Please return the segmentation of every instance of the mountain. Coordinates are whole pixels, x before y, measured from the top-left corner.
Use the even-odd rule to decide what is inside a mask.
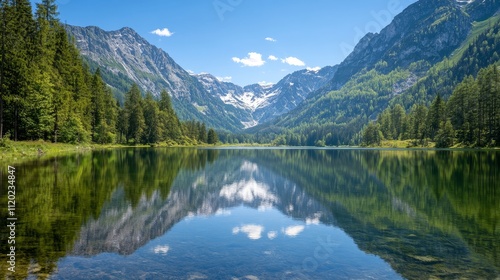
[[[307,98],[308,94],[321,88],[332,79],[337,70],[337,66],[328,66],[318,70],[310,70],[306,69],[294,72],[286,76],[276,84],[272,85],[266,85],[254,84],[243,87],[227,82],[222,82],[210,74],[204,74],[194,75],[209,93],[219,98],[226,104],[242,110],[246,112],[242,121],[246,128],[254,126],[258,124],[267,122],[292,110]]]
[[[312,93],[298,107],[271,123],[257,127],[253,131],[279,134],[294,133],[306,136],[308,145],[313,145],[318,141],[325,141],[327,145],[354,144],[359,140],[359,133],[368,122],[374,119],[392,103],[402,103],[407,111],[415,104],[429,104],[438,93],[445,97],[449,96],[457,84],[467,75],[476,76],[480,69],[499,61],[500,45],[495,43],[496,30],[500,17],[496,14],[500,8],[500,0],[468,1],[434,0],[420,0],[407,8],[386,27],[376,34],[370,33],[360,40],[352,53],[339,65],[335,75],[324,87]],[[478,38],[485,38],[479,43]]]
[[[387,65],[385,71],[390,71],[400,67],[408,67],[411,63],[422,60],[432,64],[439,62],[446,56],[451,55],[453,51],[461,45],[469,33],[472,27],[472,22],[477,19],[465,13],[469,5],[456,5],[464,1],[440,0],[420,0],[410,6],[398,15],[394,19],[388,26],[381,30],[379,34],[369,33],[364,36],[356,46],[352,53],[340,64],[338,73],[331,82],[333,89],[339,89],[355,74],[364,69],[374,69],[377,63],[384,61]]]
[[[92,69],[100,68],[104,81],[112,87],[118,99],[123,99],[123,95],[129,90],[132,83],[137,83],[144,92],[148,91],[157,96],[164,88],[171,94],[174,106],[180,118],[185,120],[194,119],[205,122],[209,125],[219,129],[234,131],[244,128],[240,121],[240,111],[231,106],[227,105],[217,98],[207,92],[197,79],[193,77],[173,60],[167,53],[151,44],[130,28],[125,28],[115,31],[105,31],[97,27],[81,27],[66,25],[67,30],[74,40],[84,59],[88,62]]]
[[[66,25],[67,31],[74,37],[76,45],[92,70],[100,68],[104,81],[112,87],[118,99],[123,102],[123,96],[134,82],[145,92],[149,91],[157,96],[164,88],[172,95],[174,106],[180,118],[184,120],[195,119],[206,123],[219,129],[235,132],[271,120],[293,109],[305,99],[309,93],[319,89],[331,79],[338,68],[329,66],[316,71],[304,70],[298,71],[287,76],[275,85],[267,86],[256,84],[243,87],[230,83],[220,81],[210,74],[191,75],[180,66],[164,51],[151,44],[130,28],[125,28],[115,31],[105,31],[97,27],[81,27]]]

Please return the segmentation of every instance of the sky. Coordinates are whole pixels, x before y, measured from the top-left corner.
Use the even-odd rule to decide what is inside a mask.
[[[316,69],[341,63],[352,50],[358,41],[368,32],[378,32],[390,23],[393,18],[416,0],[235,0],[76,0],[57,0],[60,22],[78,26],[97,26],[107,31],[117,30],[123,27],[130,27],[151,43],[167,52],[182,68],[193,73],[209,73],[224,81],[232,82],[241,86],[259,83],[276,83],[289,73],[304,69]],[[41,0],[32,0],[33,4]]]

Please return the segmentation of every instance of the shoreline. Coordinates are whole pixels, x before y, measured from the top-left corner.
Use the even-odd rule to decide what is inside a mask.
[[[321,147],[309,146],[274,146],[267,144],[246,144],[232,145],[228,144],[214,145],[187,145],[167,143],[152,145],[137,145],[107,144],[80,144],[54,143],[42,141],[8,141],[4,146],[0,146],[0,163],[13,162],[17,162],[50,156],[65,155],[75,153],[82,153],[99,150],[104,150],[126,148],[140,148],[163,147],[179,148],[183,147],[196,148],[231,149],[232,148],[266,148],[289,149],[361,149],[374,150],[378,149],[385,150],[434,150],[454,150],[458,151],[463,150],[486,151],[499,151],[499,148],[479,148],[460,146],[456,146],[444,149],[440,149],[433,146],[424,147],[420,146],[406,146],[407,142],[385,142],[378,146],[330,146]]]
[[[91,143],[81,144],[59,143],[46,142],[41,140],[37,141],[9,141],[5,144],[0,146],[0,163],[16,163],[39,158],[44,158],[61,155],[67,155],[77,153],[83,153],[101,150],[107,150],[125,148],[139,148],[162,147],[203,147],[203,145],[186,145],[167,143],[152,145],[134,145],[112,144],[99,144]]]

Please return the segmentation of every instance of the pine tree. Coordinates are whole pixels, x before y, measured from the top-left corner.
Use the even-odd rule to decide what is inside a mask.
[[[57,27],[55,26],[59,25],[58,18],[59,12],[58,14],[56,3],[55,5],[56,0],[42,0],[41,3],[37,3],[37,15],[41,18],[48,22],[52,28]]]
[[[393,139],[393,127],[391,118],[390,109],[385,109],[379,116],[377,121],[380,125],[380,130],[382,133],[385,139],[389,140]]]
[[[0,97],[0,139],[3,138],[4,120],[4,100],[5,96],[4,96],[7,92],[8,88],[5,83],[5,69],[7,64],[6,60],[7,44],[6,45],[7,37],[7,24],[10,7],[9,6],[7,0],[2,0],[0,3],[0,33],[1,31],[0,38],[0,91],[2,94]]]
[[[438,94],[431,104],[427,117],[427,129],[428,137],[434,140],[437,133],[440,127],[442,121],[444,121],[446,117],[445,112],[445,104],[440,95]]]
[[[207,144],[216,144],[219,140],[218,141],[218,136],[214,129],[210,128],[208,132],[207,139]]]
[[[161,139],[164,140],[179,140],[182,134],[181,128],[181,124],[173,108],[170,96],[166,90],[162,90],[160,94],[160,99],[158,104],[160,112],[160,116],[159,116],[162,129],[162,134]]]
[[[128,123],[129,119],[128,111],[125,109],[119,108],[118,115],[117,124],[118,138],[118,142],[123,143],[128,143],[129,140],[128,135],[128,131],[129,127]]]
[[[414,105],[411,110],[408,118],[409,126],[409,131],[410,129],[409,135],[410,139],[414,139],[418,142],[414,144],[424,145],[427,132],[426,131],[426,122],[428,110],[424,105]]]
[[[91,122],[91,129],[92,141],[99,143],[103,142],[105,136],[103,135],[104,131],[105,115],[105,105],[104,98],[106,86],[101,77],[100,70],[101,69],[97,69],[92,79],[91,90],[91,113],[92,117]]]
[[[480,71],[478,75],[477,82],[479,89],[479,95],[478,99],[479,107],[478,113],[479,115],[478,122],[479,120],[478,135],[478,142],[480,146],[489,145],[493,143],[497,135],[496,130],[498,126],[497,122],[500,111],[498,100],[499,99],[498,95],[500,92],[500,76],[497,67],[493,65]]]
[[[206,143],[207,143],[208,139],[207,138],[207,132],[206,127],[204,123],[201,123],[198,130],[199,130],[198,140],[201,142]]]
[[[396,140],[402,138],[403,134],[405,133],[406,113],[404,109],[400,104],[397,104],[391,108],[391,122],[393,138]]]
[[[30,91],[31,79],[30,70],[33,65],[33,40],[35,29],[30,2],[26,0],[19,0],[14,2],[2,1],[2,32],[1,77],[0,85],[2,92],[2,102],[0,102],[2,107],[2,123],[5,124],[5,117],[8,116],[9,128],[13,133],[14,140],[23,139],[27,137],[24,131],[25,126],[23,117],[26,113],[27,97]]]
[[[380,125],[374,122],[370,122],[363,132],[363,145],[367,146],[376,145],[380,145],[381,141],[380,132]]]
[[[447,122],[442,122],[440,126],[440,128],[436,136],[436,147],[439,148],[447,148],[453,146],[455,133],[453,127],[453,126],[450,120],[445,121]]]
[[[144,110],[145,126],[145,130],[143,138],[143,142],[153,144],[151,143],[156,143],[160,141],[162,132],[160,120],[159,115],[159,107],[157,102],[153,98],[152,93],[148,92],[144,101]]]
[[[70,48],[67,35],[64,29],[57,24],[54,28],[56,33],[54,50],[55,50],[54,54],[53,67],[56,74],[53,81],[54,85],[53,97],[52,100],[54,108],[53,107],[54,117],[54,141],[57,142],[57,136],[61,127],[65,126],[65,122],[72,118],[71,114],[72,96],[72,91],[73,89],[70,83],[72,83],[72,68],[73,58],[70,52]]]
[[[142,104],[142,98],[140,90],[138,86],[134,84],[129,91],[126,96],[125,107],[127,117],[128,115],[128,120],[127,139],[133,140],[136,144],[140,142],[144,133],[145,127],[145,122]]]
[[[469,76],[462,81],[455,89],[447,103],[447,111],[451,122],[457,133],[458,141],[469,145],[474,142],[474,127],[477,122],[476,116],[477,114],[477,84],[473,77]]]
[[[116,142],[117,127],[118,117],[118,111],[119,107],[112,93],[110,88],[106,86],[104,93],[103,99],[104,107],[104,115],[103,128],[101,133],[102,137],[101,139],[101,143],[112,143]]]

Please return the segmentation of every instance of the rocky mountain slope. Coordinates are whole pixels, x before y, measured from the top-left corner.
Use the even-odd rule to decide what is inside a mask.
[[[338,73],[331,82],[333,89],[339,89],[355,74],[365,68],[374,69],[377,63],[383,61],[387,63],[387,72],[399,67],[408,67],[412,62],[423,60],[432,64],[436,63],[446,56],[450,55],[466,38],[472,27],[471,22],[475,20],[451,0],[420,0],[410,6],[394,18],[391,23],[377,34],[369,33],[362,38],[353,51],[340,65]]]
[[[164,51],[152,45],[130,28],[125,28],[115,31],[105,31],[97,27],[79,27],[66,25],[68,32],[75,38],[75,42],[85,60],[90,64],[91,68],[100,68],[105,82],[113,88],[118,98],[123,98],[123,94],[127,92],[132,83],[136,83],[145,92],[149,91],[157,96],[164,88],[171,94],[174,106],[180,118],[185,120],[194,119],[206,122],[210,126],[220,129],[236,131],[243,127],[240,121],[240,111],[226,105],[219,99],[209,94],[198,81],[180,66]]]
[[[318,70],[300,70],[286,76],[276,84],[272,85],[264,85],[256,84],[243,87],[230,83],[220,81],[210,74],[194,75],[203,85],[208,92],[220,98],[223,102],[227,104],[243,110],[249,114],[249,119],[242,121],[246,128],[251,127],[260,123],[264,123],[288,112],[297,107],[301,102],[307,98],[308,94],[317,90],[330,81],[336,72],[338,66],[328,66]]]

